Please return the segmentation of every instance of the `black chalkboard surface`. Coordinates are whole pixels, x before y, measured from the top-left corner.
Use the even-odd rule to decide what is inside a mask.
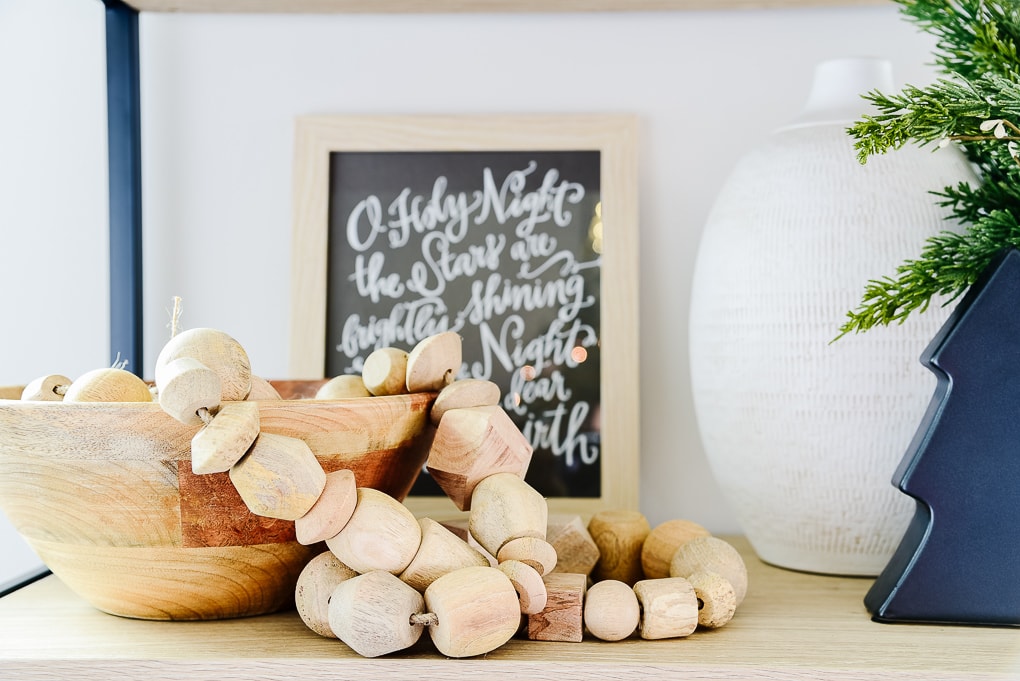
[[[514,151],[413,151],[331,152],[329,166],[327,303],[324,376],[360,372],[364,359],[376,348],[394,346],[410,350],[421,338],[451,329],[463,337],[464,361],[460,376],[490,379],[501,387],[503,407],[536,449],[526,480],[546,497],[601,497],[603,488],[600,460],[601,208],[600,152],[596,150]],[[411,494],[442,495],[438,487],[424,474]]]

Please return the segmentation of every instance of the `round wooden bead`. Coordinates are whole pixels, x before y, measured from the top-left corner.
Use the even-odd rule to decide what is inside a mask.
[[[337,638],[329,623],[329,601],[336,587],[342,582],[355,577],[359,574],[346,566],[329,551],[325,551],[310,560],[300,573],[295,588],[295,603],[298,614],[307,627],[321,636],[329,638]]]
[[[515,560],[506,560],[497,566],[510,580],[518,596],[521,614],[532,615],[542,612],[546,606],[548,595],[546,587],[542,577],[536,569],[525,563]]]
[[[59,401],[63,400],[65,392],[72,382],[70,378],[62,375],[49,375],[33,379],[22,391],[20,399],[28,401]]]
[[[498,562],[500,563],[510,560],[517,560],[531,566],[543,576],[549,574],[555,567],[557,560],[556,552],[552,545],[542,539],[534,537],[520,537],[509,541],[501,547],[496,556]]]
[[[687,578],[694,589],[698,600],[699,610],[699,625],[706,628],[718,628],[724,626],[733,618],[736,608],[736,598],[734,590],[730,582],[717,573],[707,572],[695,572]]]
[[[375,657],[406,649],[418,641],[424,625],[412,622],[412,616],[423,614],[425,604],[422,595],[387,571],[372,571],[342,582],[337,586],[329,600],[329,624],[336,636],[363,657]]]
[[[548,507],[545,498],[519,476],[513,473],[496,473],[483,479],[475,486],[471,499],[471,510],[469,518],[469,529],[472,536],[492,555],[496,555],[506,542],[523,537],[546,538],[548,519]]]
[[[454,381],[461,367],[462,359],[462,339],[456,332],[448,331],[431,336],[422,340],[412,349],[407,358],[406,371],[406,387],[409,392],[422,392],[439,391]]]
[[[281,395],[273,385],[266,379],[256,375],[251,375],[251,387],[248,394],[244,399],[248,401],[261,401],[259,400],[277,401],[282,399]]]
[[[685,519],[675,519],[661,523],[651,530],[643,542],[641,553],[641,561],[644,577],[648,579],[662,578],[670,576],[669,570],[670,562],[677,549],[683,544],[692,539],[704,536],[710,536],[710,532],[699,524]]]
[[[500,389],[498,385],[491,381],[480,379],[462,379],[453,382],[441,389],[430,411],[430,420],[434,425],[438,425],[442,417],[448,410],[455,409],[499,405]]]
[[[198,475],[226,472],[245,455],[260,433],[260,418],[257,404],[250,402],[230,402],[223,405],[208,424],[194,435],[191,442],[192,471]]]
[[[372,488],[358,488],[357,493],[357,503],[354,513],[343,529],[335,536],[327,540],[327,545],[343,562],[359,572],[364,573],[374,570],[382,570],[396,575],[404,571],[418,552],[422,539],[422,530],[416,518],[405,506],[389,495]]]
[[[308,512],[322,493],[326,480],[326,475],[313,453],[303,440],[286,436],[266,433],[260,433],[248,453],[229,469],[229,477],[238,493],[249,509],[257,515],[287,520],[295,520]]]
[[[650,531],[647,519],[639,511],[619,510],[607,510],[596,513],[591,519],[588,526],[589,532],[600,552],[600,558],[591,574],[595,581],[614,579],[632,585],[644,577],[641,565],[641,552],[644,541]]]
[[[408,354],[403,350],[392,347],[386,347],[375,350],[366,357],[362,370],[362,379],[366,388],[371,395],[377,396],[402,394],[407,392],[406,383],[407,360]]]
[[[641,613],[638,598],[629,584],[616,580],[606,580],[594,584],[587,591],[583,610],[584,624],[592,635],[604,641],[615,641],[622,640],[632,635],[639,626]]]
[[[728,543],[716,537],[700,537],[691,540],[680,547],[671,559],[670,574],[674,577],[687,577],[696,572],[715,572],[730,582],[733,587],[736,599],[736,604],[738,608],[746,594],[748,584],[746,567],[739,553]]]
[[[519,629],[521,618],[518,597],[508,577],[497,568],[473,566],[453,571],[435,580],[426,590],[424,596],[427,610],[437,616],[437,624],[429,628],[430,635],[438,650],[446,656],[457,658],[474,656],[490,652],[507,642]]]
[[[315,395],[315,399],[336,399],[370,397],[371,394],[365,385],[363,378],[357,375],[341,375],[331,379],[321,386]]]
[[[222,390],[221,401],[244,400],[251,390],[251,367],[249,357],[241,345],[229,335],[219,330],[207,328],[195,328],[178,333],[163,347],[157,358],[155,366],[155,376],[157,384],[163,383],[161,376],[168,364],[181,357],[189,357],[197,360],[220,376]]]
[[[200,426],[204,423],[199,413],[201,409],[210,412],[220,405],[222,389],[219,375],[197,360],[189,357],[181,357],[167,364],[161,373],[161,380],[157,382],[159,403],[163,411],[182,423],[191,426]]]
[[[357,502],[357,487],[354,473],[348,469],[340,469],[327,474],[324,488],[318,499],[306,514],[295,520],[295,529],[298,542],[305,545],[309,545],[332,538],[341,531],[353,515]]]
[[[64,396],[64,402],[152,402],[152,395],[147,384],[138,377],[126,370],[114,368],[102,368],[87,372],[71,383]]]
[[[489,561],[485,556],[441,524],[429,518],[422,518],[418,521],[422,531],[422,537],[419,549],[405,570],[399,574],[400,579],[422,593],[430,584],[441,576],[459,568],[471,566],[489,566]]]
[[[641,606],[640,635],[643,639],[652,640],[687,636],[696,630],[698,623],[698,604],[696,595],[690,583],[685,579],[677,577],[637,581],[633,588]]]

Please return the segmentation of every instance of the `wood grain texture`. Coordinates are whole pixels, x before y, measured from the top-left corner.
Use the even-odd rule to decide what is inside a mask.
[[[878,5],[887,0],[438,0],[431,2],[424,0],[127,0],[127,4],[140,10],[165,12],[246,12],[311,13],[443,13],[466,12],[575,12],[598,11],[654,11],[773,8],[816,6]]]
[[[721,629],[696,633],[686,639],[649,642],[633,638],[610,644],[587,640],[580,644],[515,640],[481,658],[452,662],[441,657],[425,639],[407,652],[379,660],[363,660],[338,641],[322,638],[306,628],[295,610],[260,617],[212,622],[149,622],[110,617],[92,608],[52,576],[0,599],[0,669],[4,678],[34,681],[144,678],[148,681],[232,681],[255,678],[273,681],[298,678],[310,681],[432,679],[439,681],[487,681],[495,677],[564,681],[604,679],[637,680],[653,678],[868,681],[1015,680],[1020,672],[1020,633],[1015,629],[877,624],[870,621],[861,601],[872,580],[811,575],[778,569],[759,562],[744,540],[733,539],[748,564],[751,589],[733,621]]]

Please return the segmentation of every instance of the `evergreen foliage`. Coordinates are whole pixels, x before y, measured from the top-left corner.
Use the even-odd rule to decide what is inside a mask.
[[[953,218],[966,227],[960,234],[946,230],[926,240],[918,259],[907,260],[896,269],[896,274],[867,282],[860,307],[849,312],[840,335],[867,330],[875,326],[904,321],[912,313],[925,311],[934,297],[945,297],[948,303],[962,294],[1004,247],[1020,247],[1020,54],[1020,0],[896,0],[903,15],[937,38],[935,63],[944,76],[926,88],[906,87],[899,94],[868,93],[863,97],[874,104],[878,113],[864,117],[848,129],[862,164],[870,157],[913,143],[921,146],[959,144],[979,174],[977,187],[965,182],[932,192]]]

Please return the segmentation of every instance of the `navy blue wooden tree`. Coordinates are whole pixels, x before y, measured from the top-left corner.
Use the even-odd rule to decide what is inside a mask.
[[[992,263],[978,282],[973,285],[920,359],[938,378],[936,392],[906,454],[894,476],[893,484],[918,501],[915,515],[895,555],[865,597],[865,605],[876,621],[1020,625],[1020,252],[1010,249]]]

